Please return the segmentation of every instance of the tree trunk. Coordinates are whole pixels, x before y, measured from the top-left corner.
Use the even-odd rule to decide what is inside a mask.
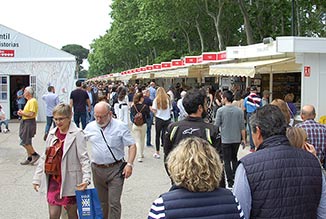
[[[296,17],[297,27],[295,30],[297,34],[295,35],[300,36],[301,36],[301,28],[300,17],[300,13],[298,5],[298,4],[299,3],[295,4]]]
[[[248,46],[249,45],[254,44],[253,35],[253,33],[249,18],[247,11],[244,4],[243,0],[238,0],[240,9],[243,15],[245,29],[247,41]]]
[[[157,54],[156,49],[157,48],[153,47],[153,56],[154,54],[153,63],[154,61],[157,57]]]
[[[191,52],[191,45],[189,35],[186,29],[181,25],[180,26],[181,28],[185,39],[187,43],[188,51],[190,54]],[[182,50],[182,45],[180,41],[180,48],[181,46],[180,50],[182,54],[183,51]]]
[[[195,25],[200,39],[201,49],[202,54],[205,50],[204,45],[204,41],[203,36],[201,31],[199,22],[198,21],[198,16],[199,16],[198,14],[195,20]]]
[[[208,4],[207,0],[205,0],[206,13],[213,19],[215,28],[216,30],[216,34],[219,44],[219,51],[223,51],[225,48],[224,41],[222,36],[223,36],[220,32],[219,27],[220,19],[220,15],[221,15],[224,3],[224,1],[220,0],[219,1],[219,9],[217,15],[216,15],[212,12],[210,12],[208,8]]]

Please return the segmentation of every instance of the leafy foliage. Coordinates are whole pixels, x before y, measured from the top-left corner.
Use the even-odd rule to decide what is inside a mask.
[[[291,35],[292,31],[292,19],[295,21],[295,34],[299,36],[308,36],[321,37],[326,36],[326,13],[324,0],[316,0],[310,1],[302,0],[154,0],[113,0],[111,16],[113,20],[112,25],[105,35],[98,38],[91,45],[91,51],[88,58],[90,64],[89,77],[130,69],[173,59],[177,59],[187,55],[198,55],[205,51],[216,51],[223,50],[227,46],[244,45],[261,42],[263,38]],[[295,3],[295,13],[292,17],[292,1]]]

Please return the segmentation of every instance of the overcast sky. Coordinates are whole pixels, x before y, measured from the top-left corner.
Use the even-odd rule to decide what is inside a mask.
[[[77,44],[81,45],[85,48],[89,49],[89,45],[92,41],[94,39],[106,33],[110,26],[111,20],[109,16],[109,7],[112,1],[110,0],[57,0],[53,1],[47,0],[6,0],[1,2],[0,23],[6,26],[59,49],[68,44]]]

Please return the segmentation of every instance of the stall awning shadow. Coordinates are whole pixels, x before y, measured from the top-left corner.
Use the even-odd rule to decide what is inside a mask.
[[[237,63],[222,64],[216,65],[211,65],[209,70],[209,74],[212,75],[233,76],[240,76],[249,77],[253,78],[256,73],[263,73],[258,70],[263,69],[267,74],[266,67],[277,65],[285,64],[290,62],[294,62],[294,58],[293,57],[289,58],[283,58],[275,59],[261,60],[245,62]],[[272,73],[272,68],[271,71]]]

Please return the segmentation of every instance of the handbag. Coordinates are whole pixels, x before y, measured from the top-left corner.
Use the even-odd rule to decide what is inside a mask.
[[[117,174],[119,174],[121,178],[125,178],[124,177],[123,171],[125,167],[127,164],[127,163],[123,158],[123,161],[121,165],[120,166],[119,170]],[[114,155],[108,143],[107,142],[103,132],[101,128],[100,131],[105,142],[107,146],[115,161],[118,162],[118,161]]]
[[[87,189],[83,191],[77,190],[75,191],[76,195],[77,205],[79,217],[81,219],[101,219],[103,218],[103,214],[101,206],[101,203],[98,197],[98,194],[96,188],[90,188],[92,189]]]
[[[63,141],[62,141],[58,139],[54,144],[46,149],[46,156],[44,166],[44,170],[46,174],[57,176],[61,174],[61,161],[63,153],[62,149]]]

